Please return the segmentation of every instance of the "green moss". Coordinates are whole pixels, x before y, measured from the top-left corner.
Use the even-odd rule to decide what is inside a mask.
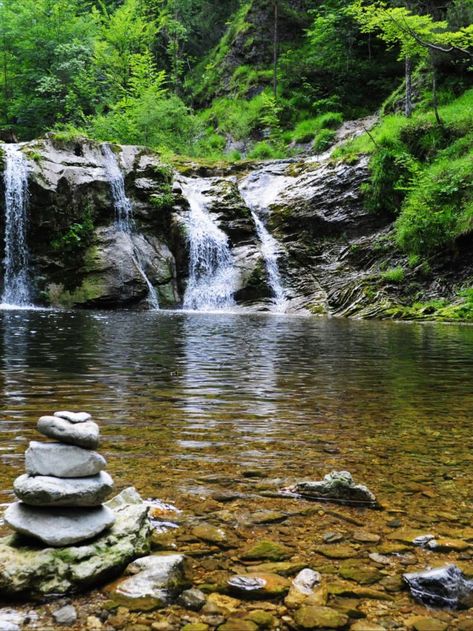
[[[404,280],[405,276],[405,270],[400,266],[396,266],[398,267],[391,268],[381,273],[380,275],[383,280],[387,282],[398,284]]]

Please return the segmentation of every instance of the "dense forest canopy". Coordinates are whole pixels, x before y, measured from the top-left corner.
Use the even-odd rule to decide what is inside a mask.
[[[150,145],[175,152],[206,156],[235,155],[243,145],[258,158],[283,152],[292,143],[306,140],[319,128],[321,147],[331,137],[331,129],[343,118],[352,118],[374,112],[398,84],[404,70],[394,41],[379,29],[369,27],[369,18],[361,13],[382,5],[348,0],[153,0],[3,0],[0,7],[1,51],[0,97],[0,126],[5,131],[11,130],[17,138],[28,139],[56,127],[78,127],[97,138]],[[459,30],[472,22],[472,0],[419,1],[393,3],[412,11],[416,20],[442,20],[443,29]],[[437,63],[449,65],[448,73],[464,73],[467,64],[457,57]],[[323,114],[330,114],[325,121],[316,120]],[[371,13],[372,22],[381,21]]]

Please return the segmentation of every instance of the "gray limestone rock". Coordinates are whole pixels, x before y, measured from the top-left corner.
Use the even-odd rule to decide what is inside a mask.
[[[73,590],[84,589],[109,580],[118,572],[135,558],[149,553],[149,544],[150,524],[147,518],[148,508],[134,489],[127,489],[105,504],[115,518],[115,522],[110,529],[104,532],[91,542],[59,548],[53,547],[48,548],[25,545],[24,539],[11,535],[0,540],[0,593],[4,596],[40,596],[50,594],[65,594]],[[29,512],[42,510],[25,507]],[[56,527],[56,523],[49,528],[53,531]]]
[[[66,507],[91,507],[100,505],[109,496],[113,489],[113,481],[108,473],[101,471],[98,475],[78,478],[61,478],[50,476],[33,476],[26,474],[19,476],[14,482],[14,491],[16,496],[25,503],[32,506],[53,507],[59,506]]]
[[[346,471],[333,471],[320,481],[313,481],[301,482],[283,491],[315,500],[322,500],[357,505],[366,505],[372,507],[377,507],[377,501],[375,496],[366,486],[355,483],[350,473]]]
[[[12,528],[19,533],[37,538],[49,546],[56,547],[68,546],[73,544],[96,536],[112,525],[115,520],[115,515],[110,509],[104,506],[92,508],[65,508],[54,510],[32,506],[17,502],[9,506],[4,515],[5,522]]]
[[[79,423],[72,423],[65,419],[53,416],[44,416],[39,419],[37,427],[39,432],[46,436],[60,441],[65,443],[74,445],[88,449],[97,449],[99,442],[99,428],[97,424],[92,421],[88,421]]]
[[[77,620],[77,612],[75,608],[71,605],[66,605],[55,611],[52,614],[54,619],[57,624],[67,626],[73,625]]]
[[[80,423],[88,421],[92,418],[90,414],[82,412],[59,411],[54,413],[54,416],[67,420],[73,423]]]
[[[80,447],[58,443],[31,441],[25,455],[26,472],[32,475],[54,476],[62,478],[77,478],[96,475],[106,467],[106,461],[100,454]]]
[[[152,555],[138,559],[128,566],[125,573],[130,576],[113,584],[108,591],[112,600],[125,606],[131,610],[149,610],[163,607],[172,602],[185,588],[190,586],[190,570],[185,555],[171,553]]]

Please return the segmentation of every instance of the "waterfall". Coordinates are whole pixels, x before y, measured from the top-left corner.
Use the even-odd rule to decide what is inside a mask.
[[[146,273],[141,259],[140,252],[136,247],[133,241],[134,224],[133,219],[133,206],[131,201],[127,196],[125,190],[125,184],[123,175],[114,152],[108,144],[104,144],[102,147],[105,169],[111,190],[113,202],[116,214],[115,222],[117,229],[129,235],[133,253],[132,259],[138,271],[142,277],[148,289],[148,301],[152,309],[159,310],[159,301],[156,291]]]
[[[184,297],[184,308],[202,311],[209,311],[227,309],[235,305],[233,295],[236,289],[237,277],[227,236],[217,225],[208,211],[208,202],[204,191],[209,185],[209,181],[205,179],[191,178],[182,178],[180,182],[182,187],[183,194],[188,201],[190,208],[184,219],[190,251],[189,278]]]
[[[287,304],[287,297],[279,269],[278,261],[281,249],[277,240],[271,234],[264,223],[264,217],[268,212],[268,208],[288,182],[288,178],[281,176],[273,176],[269,173],[254,172],[239,183],[240,193],[251,213],[255,226],[258,238],[261,244],[261,252],[264,260],[269,286],[273,295],[273,310],[277,312],[285,312]]]
[[[29,167],[26,157],[19,149],[17,145],[3,144],[2,149],[5,161],[4,179],[5,195],[5,226],[4,237],[5,245],[4,268],[4,286],[2,298],[2,303],[17,306],[29,306],[31,293],[29,279],[29,253],[26,239],[28,192],[28,179]]]

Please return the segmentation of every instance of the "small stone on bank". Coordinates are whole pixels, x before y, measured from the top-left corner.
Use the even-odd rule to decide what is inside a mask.
[[[74,624],[77,619],[77,612],[75,608],[71,605],[67,605],[53,612],[53,617],[56,623],[60,625],[68,626]]]

